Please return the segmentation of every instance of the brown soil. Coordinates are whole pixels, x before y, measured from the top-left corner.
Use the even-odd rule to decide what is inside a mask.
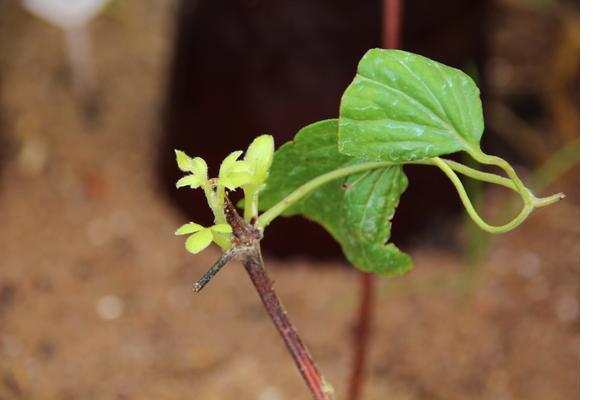
[[[214,249],[193,257],[184,251],[182,240],[171,235],[183,219],[159,193],[153,163],[158,139],[159,113],[175,7],[170,1],[118,1],[92,27],[103,111],[95,125],[86,122],[64,76],[61,35],[58,31],[10,5],[0,5],[0,67],[1,91],[0,106],[9,157],[4,163],[0,195],[0,399],[309,399],[308,395],[240,264],[231,264],[199,295],[192,294],[191,285],[218,256]],[[570,198],[536,214],[518,230],[497,238],[476,269],[468,269],[465,258],[428,248],[414,249],[415,270],[400,278],[378,280],[377,313],[365,399],[520,399],[566,400],[578,398],[579,314],[579,241],[578,176],[574,172],[558,185]],[[292,318],[324,373],[343,398],[349,372],[352,323],[357,304],[358,273],[341,264],[266,259],[277,289]]]

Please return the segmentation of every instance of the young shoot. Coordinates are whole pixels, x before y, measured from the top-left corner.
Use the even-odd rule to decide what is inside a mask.
[[[202,188],[208,205],[213,212],[215,225],[206,228],[194,222],[190,222],[180,227],[174,234],[179,235],[191,234],[186,241],[186,248],[191,254],[196,254],[208,247],[213,241],[224,250],[231,248],[232,227],[227,222],[225,211],[227,190],[232,191],[242,187],[245,195],[245,217],[246,221],[256,220],[258,213],[258,192],[263,186],[268,177],[274,151],[274,143],[271,135],[261,135],[250,144],[243,160],[238,160],[244,151],[235,151],[230,154],[221,162],[218,178],[208,179],[208,168],[206,162],[200,157],[190,157],[183,151],[175,150],[177,164],[180,170],[189,174],[177,180],[176,188],[187,187],[194,189]]]
[[[208,179],[206,163],[200,157],[191,158],[181,151],[175,150],[179,169],[189,174],[177,181],[177,187],[201,188],[214,215],[214,226],[206,228],[193,222],[183,225],[175,234],[191,234],[185,244],[189,252],[198,253],[213,241],[224,250],[223,256],[194,286],[195,291],[202,289],[231,258],[240,257],[315,399],[331,399],[332,391],[312,361],[276,297],[260,256],[260,241],[268,225],[279,216],[302,215],[322,225],[339,243],[347,259],[358,269],[383,275],[401,274],[411,268],[412,260],[390,242],[391,220],[409,181],[402,168],[406,164],[438,167],[454,185],[468,215],[482,230],[492,233],[508,232],[523,223],[533,210],[555,203],[565,196],[561,193],[539,199],[526,187],[511,165],[502,158],[484,153],[479,146],[484,127],[479,90],[471,78],[461,71],[415,54],[396,50],[371,49],[361,58],[356,76],[343,95],[338,119],[320,121],[302,128],[291,142],[286,143],[274,152],[273,137],[266,135],[256,137],[241,160],[242,151],[233,152],[223,160],[217,178]],[[501,225],[491,225],[477,213],[458,175],[508,188],[522,199],[522,210],[511,220]],[[480,164],[499,167],[505,175],[481,171],[441,156],[463,151]],[[244,191],[242,219],[227,198],[227,192],[240,188]]]

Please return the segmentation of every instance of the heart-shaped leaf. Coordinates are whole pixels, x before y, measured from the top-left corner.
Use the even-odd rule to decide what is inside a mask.
[[[401,194],[407,187],[407,179],[400,166],[391,166],[341,178],[321,186],[285,211],[284,215],[293,215],[300,214],[321,224],[340,244],[345,255],[354,266],[362,270],[387,275],[406,271],[411,265],[410,257],[400,251],[392,244],[387,244],[390,233],[390,220],[393,215]],[[338,153],[336,140],[337,120],[327,120],[310,125],[299,131],[292,142],[288,142],[275,152],[272,168],[264,190],[260,195],[262,209],[266,209],[274,205],[303,184],[318,176],[346,166],[362,162],[356,158]]]
[[[461,71],[418,55],[403,51],[395,50],[372,49],[367,52],[359,63],[357,75],[343,95],[340,110],[339,133],[339,149],[342,153],[370,160],[391,161],[404,161],[428,158],[465,150],[478,149],[484,126],[479,90],[470,77]]]

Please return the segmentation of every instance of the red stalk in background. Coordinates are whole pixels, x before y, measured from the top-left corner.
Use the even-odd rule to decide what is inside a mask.
[[[365,380],[365,373],[367,365],[367,357],[373,321],[374,319],[375,294],[376,275],[369,273],[359,272],[360,284],[360,305],[358,311],[354,333],[354,341],[353,345],[354,351],[351,376],[348,392],[348,400],[360,400]],[[383,0],[382,4],[383,8],[382,13],[382,47],[388,49],[398,49],[402,43],[401,28],[403,18],[404,4],[404,0]]]

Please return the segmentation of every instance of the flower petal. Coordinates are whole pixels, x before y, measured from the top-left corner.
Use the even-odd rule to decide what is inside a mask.
[[[243,152],[244,151],[235,151],[230,154],[222,161],[219,172],[219,177],[226,175],[228,171],[233,165]]]
[[[240,160],[242,161],[236,161],[228,168],[227,175],[234,173],[244,172],[253,174],[254,170],[253,165],[247,161]]]
[[[191,162],[191,172],[195,175],[196,175],[200,177],[204,180],[208,180],[207,174],[207,170],[208,168],[206,162],[202,158],[198,157],[194,157]]]
[[[203,229],[188,237],[185,243],[186,248],[191,254],[196,254],[208,247],[212,241],[213,237],[212,232],[208,229]]]
[[[255,184],[260,185],[267,179],[269,170],[273,159],[274,147],[274,141],[272,136],[268,135],[262,135],[254,139],[254,140],[249,146],[244,159],[245,160],[252,164],[256,180]]]
[[[232,233],[232,228],[229,224],[223,223],[225,224],[217,224],[209,228],[211,230],[214,232],[227,233]]]
[[[231,234],[227,233],[214,232],[213,235],[213,239],[216,244],[224,250],[228,250],[231,246]]]
[[[192,161],[190,157],[184,152],[179,150],[175,150],[176,158],[177,163],[180,170],[187,172],[191,170],[192,166]]]
[[[236,187],[233,182],[229,179],[225,177],[223,178],[219,178],[217,184],[225,187],[230,190],[235,190],[236,188]]]
[[[203,182],[203,181],[199,176],[195,175],[188,175],[184,177],[179,179],[176,183],[176,187],[179,188],[183,187],[188,186],[193,189],[195,189],[201,186]]]
[[[223,186],[230,190],[234,190],[239,187],[246,184],[251,182],[254,180],[254,176],[252,174],[245,172],[241,173],[233,173],[219,179],[217,183]]]

